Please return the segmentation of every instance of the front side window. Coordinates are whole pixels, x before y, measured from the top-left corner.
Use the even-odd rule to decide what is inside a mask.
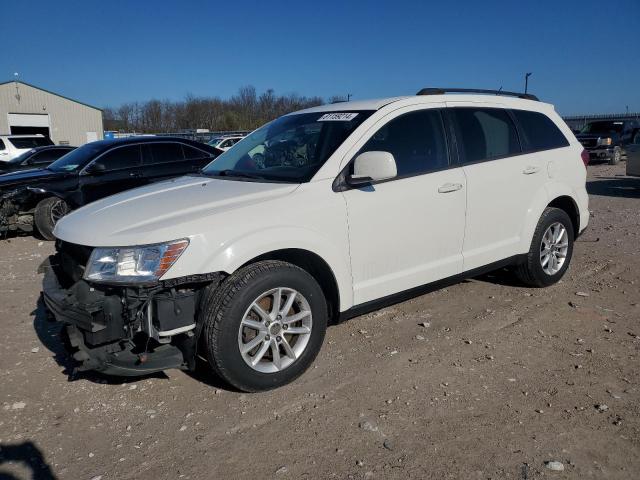
[[[101,164],[105,166],[107,171],[117,170],[139,166],[141,162],[140,153],[140,145],[133,145],[124,147],[116,148],[106,153],[97,160]]]
[[[528,152],[540,151],[568,146],[569,142],[552,120],[542,113],[522,110],[511,110],[516,119],[520,129],[523,151]]]
[[[220,155],[202,171],[206,175],[257,181],[271,181],[293,183],[308,182],[324,163],[358,126],[374,112],[372,111],[353,111],[349,112],[317,112],[286,115],[256,130],[231,149]]]
[[[520,145],[514,124],[506,111],[498,108],[474,108],[460,107],[450,109],[456,125],[458,145],[465,163],[472,163],[521,153]]]
[[[394,157],[396,164],[398,177],[403,177],[421,174],[445,168],[448,166],[448,160],[445,137],[441,115],[438,110],[430,109],[411,112],[400,116],[390,121],[376,132],[367,142],[359,152],[382,151],[391,153]]]

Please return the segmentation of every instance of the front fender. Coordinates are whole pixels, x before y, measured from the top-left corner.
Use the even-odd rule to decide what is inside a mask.
[[[278,226],[246,234],[221,244],[213,245],[200,235],[191,237],[188,255],[183,255],[163,278],[165,280],[195,273],[207,273],[221,271],[231,274],[243,265],[260,256],[279,250],[289,249],[306,250],[322,258],[332,271],[337,284],[340,298],[340,310],[343,311],[353,306],[353,294],[349,259],[346,252],[337,247],[329,238],[318,231],[302,227],[282,227]]]

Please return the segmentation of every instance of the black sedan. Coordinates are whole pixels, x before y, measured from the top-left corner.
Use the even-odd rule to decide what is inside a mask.
[[[45,168],[58,159],[76,148],[72,146],[44,146],[34,148],[7,162],[0,162],[0,174],[21,170],[40,168]]]
[[[44,169],[33,169],[0,175],[0,232],[20,230],[29,232],[35,229],[44,239],[54,240],[53,230],[58,219],[70,211],[96,200],[122,191],[148,184],[155,181],[197,172],[222,152],[218,149],[201,143],[174,137],[129,137],[121,139],[92,142],[70,152]]]

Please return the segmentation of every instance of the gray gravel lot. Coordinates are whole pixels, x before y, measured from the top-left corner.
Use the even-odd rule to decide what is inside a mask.
[[[69,360],[58,337],[58,325],[48,322],[39,301],[41,276],[35,270],[52,250],[52,244],[24,236],[0,241],[0,446],[0,478],[120,479],[307,478],[535,479],[640,478],[640,379],[638,358],[640,341],[640,179],[624,178],[622,166],[590,166],[591,226],[577,244],[571,268],[562,283],[544,290],[522,288],[504,271],[464,282],[330,328],[323,349],[311,370],[293,384],[268,393],[242,394],[230,391],[209,375],[172,371],[148,378],[127,380],[85,374],[76,378],[68,377]]]

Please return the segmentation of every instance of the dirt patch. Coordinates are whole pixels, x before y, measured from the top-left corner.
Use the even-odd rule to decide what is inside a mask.
[[[311,370],[293,384],[272,392],[248,395],[230,391],[206,374],[174,371],[148,378],[127,380],[90,375],[69,377],[69,362],[58,336],[58,325],[48,322],[39,301],[40,281],[36,268],[54,247],[27,236],[0,241],[0,324],[3,332],[0,353],[0,478],[71,478],[75,479],[206,478],[431,478],[435,479],[640,478],[640,380],[638,357],[640,345],[640,180],[621,176],[625,166],[590,166],[591,226],[576,246],[570,270],[562,282],[546,290],[518,287],[508,275],[499,272],[452,286],[330,328],[323,349]]]

